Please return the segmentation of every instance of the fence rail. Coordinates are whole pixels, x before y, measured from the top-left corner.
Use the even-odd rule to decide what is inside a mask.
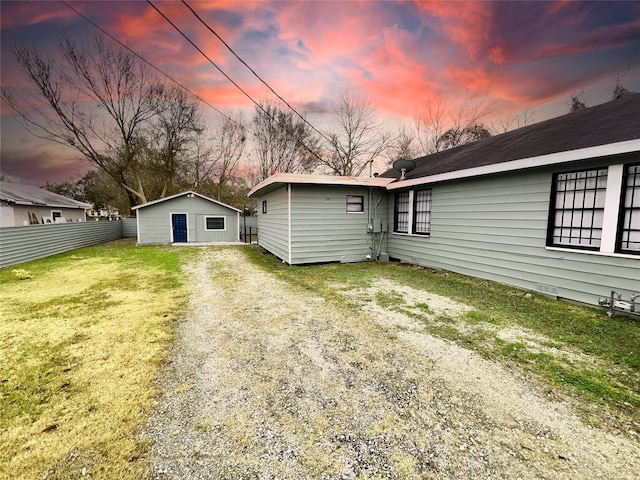
[[[83,247],[93,245],[123,238],[123,224],[121,219],[112,221],[86,222],[52,224],[9,227],[0,228],[0,269],[5,267]]]

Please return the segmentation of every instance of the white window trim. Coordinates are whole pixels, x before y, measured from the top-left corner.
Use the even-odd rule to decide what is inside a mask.
[[[620,164],[608,166],[604,213],[600,251],[598,252],[603,253],[611,254],[615,253],[617,232],[618,227],[620,203],[621,203],[622,184],[624,171],[624,165]]]
[[[346,201],[345,207],[346,209],[346,214],[356,214],[363,215],[365,212],[365,200],[364,195],[354,195],[348,194],[345,199]],[[357,197],[362,199],[362,210],[358,211],[349,211],[347,207],[349,206],[348,199],[350,197]]]
[[[227,224],[226,217],[227,216],[221,215],[205,215],[204,218],[204,225],[205,231],[212,232],[222,232],[226,231]],[[222,229],[211,229],[207,228],[207,219],[209,218],[222,218],[223,220],[224,228]]]
[[[598,251],[578,249],[572,248],[548,246],[544,248],[549,251],[568,252],[583,255],[583,254],[601,256],[622,258],[640,260],[640,256],[631,254]]]
[[[618,225],[621,202],[625,164],[615,164],[607,166],[607,182],[605,192],[605,203],[603,215],[602,236],[599,250],[592,250],[559,246],[552,246],[548,245],[544,248],[549,251],[570,252],[581,254],[606,256],[611,257],[634,259],[640,260],[640,255],[628,254],[616,252],[616,243],[619,224]]]
[[[403,236],[410,236],[424,238],[431,238],[431,229],[428,234],[422,233],[418,233],[414,232],[414,224],[413,220],[414,216],[414,193],[416,190],[433,190],[430,187],[428,188],[421,188],[414,190],[409,190],[409,196],[408,225],[407,232],[400,232],[392,231],[392,235]],[[433,191],[432,191],[431,202],[431,207],[430,214],[432,213],[433,203]],[[395,200],[394,202],[394,208],[395,210]],[[394,215],[397,213],[394,210]],[[395,224],[395,218],[394,221]]]

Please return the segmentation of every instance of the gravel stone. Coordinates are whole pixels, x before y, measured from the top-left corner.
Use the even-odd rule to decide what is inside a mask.
[[[149,479],[425,479],[640,479],[640,442],[634,438],[585,425],[568,402],[550,400],[537,386],[504,366],[491,362],[453,343],[427,334],[420,322],[402,313],[386,310],[367,300],[377,290],[402,292],[415,304],[427,304],[432,312],[456,316],[468,311],[469,307],[438,296],[381,281],[369,291],[344,292],[361,300],[361,312],[357,315],[294,288],[250,264],[239,250],[232,248],[202,248],[197,260],[186,268],[193,285],[188,310],[180,322],[170,361],[157,381],[162,393],[142,437],[151,442]]]

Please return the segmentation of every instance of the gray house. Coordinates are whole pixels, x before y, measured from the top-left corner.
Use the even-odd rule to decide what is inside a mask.
[[[86,211],[92,208],[91,204],[75,200],[35,186],[5,182],[0,182],[0,227],[69,222],[86,221]]]
[[[258,244],[289,264],[304,264],[322,262],[355,262],[372,258],[374,253],[371,242],[373,227],[369,219],[376,218],[387,221],[387,195],[384,187],[394,179],[285,174],[281,173],[268,178],[250,191],[249,196],[258,199]],[[380,232],[380,224],[375,229]]]
[[[136,211],[137,221],[137,240],[139,244],[198,243],[239,242],[239,210],[192,191],[182,193],[143,204],[132,208]]]
[[[388,184],[366,188],[377,207],[365,214],[369,248],[375,258],[389,258],[492,280],[557,297],[593,304],[614,289],[626,298],[640,290],[640,95],[636,94],[456,148],[420,158],[403,173],[393,170],[386,172],[375,181],[391,180]],[[295,194],[283,210],[276,212],[280,222],[259,212],[259,228],[262,235],[266,219],[274,231],[272,237],[287,238],[289,228],[287,211],[305,211]],[[267,190],[268,179],[250,193],[268,206],[282,196],[283,189]],[[305,243],[305,249],[320,252],[327,248],[325,237],[347,228],[336,228],[328,216],[325,235],[316,237],[315,243]],[[306,205],[320,204],[336,186],[318,184],[305,201]],[[260,241],[261,245],[289,263],[297,263],[297,256],[287,258],[269,242]],[[295,235],[289,240],[290,249],[297,250]]]

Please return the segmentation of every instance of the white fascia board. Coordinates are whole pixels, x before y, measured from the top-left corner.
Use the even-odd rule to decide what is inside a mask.
[[[392,190],[426,184],[507,172],[566,163],[574,161],[640,151],[640,139],[632,140],[586,148],[555,153],[478,167],[450,172],[391,183],[387,186],[387,190]]]

